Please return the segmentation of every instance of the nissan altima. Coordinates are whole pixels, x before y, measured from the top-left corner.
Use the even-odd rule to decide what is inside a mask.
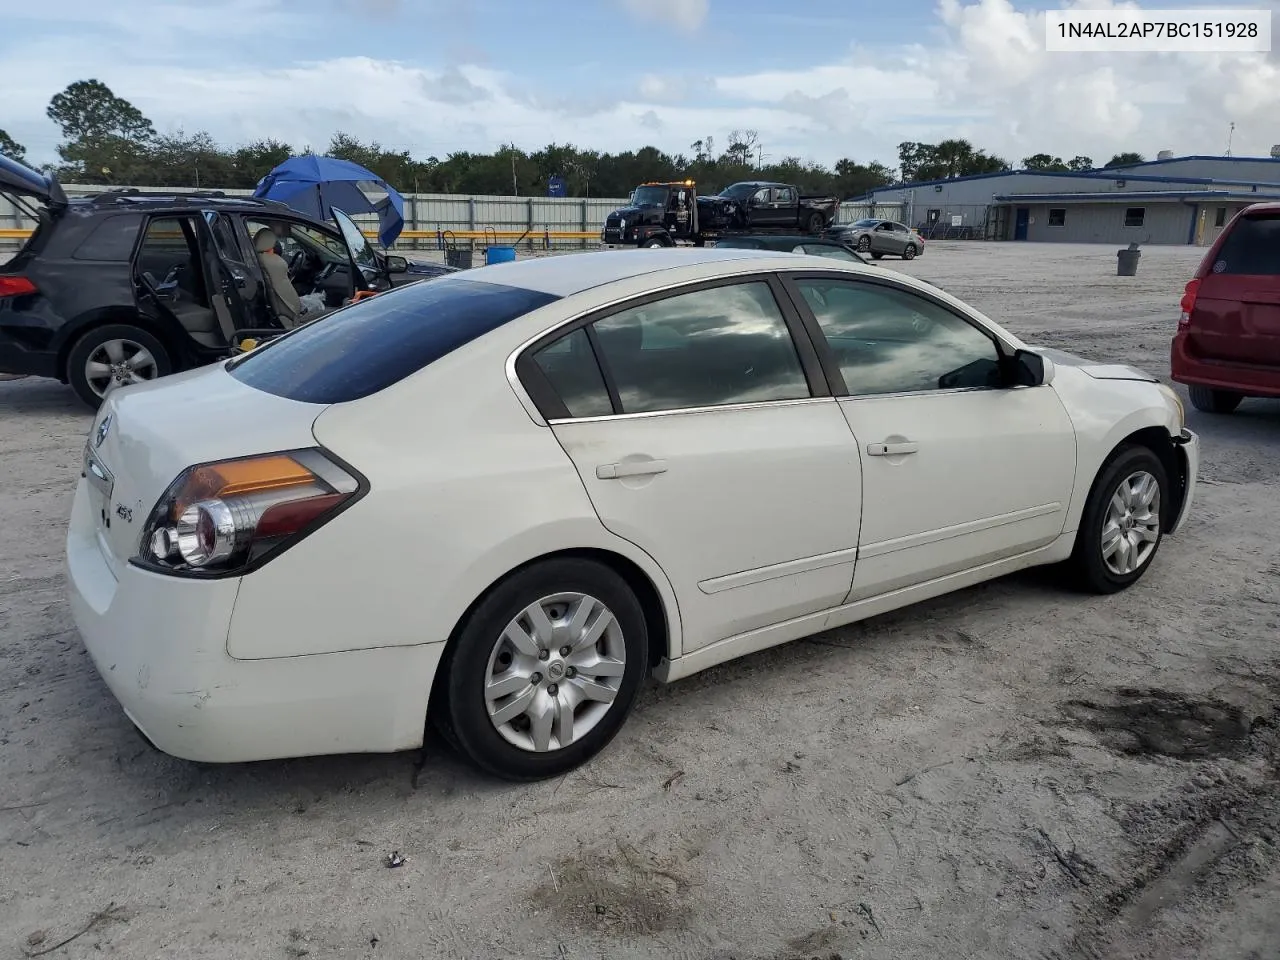
[[[1177,530],[1193,501],[1199,451],[1176,394],[1144,372],[1032,348],[950,294],[904,275],[827,258],[737,249],[586,253],[496,265],[420,282],[349,306],[227,362],[110,393],[88,433],[66,543],[73,616],[96,667],[128,716],[155,746],[182,759],[216,762],[417,748],[430,720],[471,761],[497,777],[532,780],[564,772],[602,750],[623,724],[646,674],[670,682],[746,654],[1040,564],[1058,564],[1078,586],[1103,594],[1126,589],[1151,569],[1164,536]]]

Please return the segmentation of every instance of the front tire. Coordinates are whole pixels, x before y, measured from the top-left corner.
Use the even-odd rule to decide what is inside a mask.
[[[1111,594],[1129,587],[1143,576],[1154,560],[1163,536],[1163,512],[1170,489],[1164,465],[1154,452],[1143,446],[1124,447],[1103,467],[1086,502],[1070,563],[1073,578],[1080,589],[1099,594]]]
[[[666,244],[662,239],[655,237],[642,242],[641,247],[645,249],[656,249],[666,247]]]
[[[864,235],[857,240],[856,250],[861,253],[868,253],[871,249],[871,241],[870,237]]]
[[[1230,414],[1238,408],[1244,398],[1241,394],[1230,391],[1219,390],[1200,385],[1190,385],[1188,388],[1189,396],[1193,406],[1199,411],[1216,414]]]
[[[450,742],[475,765],[494,776],[517,781],[537,780],[564,774],[597,754],[613,739],[627,717],[647,668],[648,639],[643,608],[624,579],[603,565],[575,558],[541,561],[518,572],[491,590],[468,616],[441,665],[440,704],[433,706],[432,717]]]
[[[66,379],[83,402],[96,410],[108,394],[121,386],[149,381],[172,373],[175,366],[168,350],[160,340],[144,329],[130,324],[107,324],[90,330],[81,336],[72,347],[67,358]]]

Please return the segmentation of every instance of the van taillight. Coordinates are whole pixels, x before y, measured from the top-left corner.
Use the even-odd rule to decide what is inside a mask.
[[[1192,279],[1186,284],[1181,302],[1181,315],[1179,321],[1179,327],[1186,327],[1190,325],[1191,314],[1194,309],[1201,279]]]
[[[38,291],[36,287],[27,277],[15,275],[13,276],[0,276],[0,297],[13,297],[34,294]]]

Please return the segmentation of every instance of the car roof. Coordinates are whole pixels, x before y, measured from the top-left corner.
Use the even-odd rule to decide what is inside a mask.
[[[70,202],[80,207],[105,209],[113,206],[146,209],[158,207],[187,209],[192,208],[217,208],[286,214],[311,221],[316,219],[277,201],[241,195],[227,195],[220,192],[145,192],[134,189],[122,190],[112,190],[90,195],[73,197]]]
[[[788,252],[742,248],[687,248],[643,249],[589,252],[534,258],[476,268],[464,272],[467,279],[524,288],[564,297],[607,284],[665,270],[700,264],[758,260],[762,269],[770,269],[777,265],[794,263],[796,255]]]
[[[765,234],[761,235],[745,235],[726,237],[717,242],[716,247],[720,249],[731,249],[731,247],[720,247],[720,243],[731,243],[736,240],[750,241],[781,246],[788,244],[818,244],[846,248],[845,244],[840,241],[828,238],[818,237],[808,234]]]

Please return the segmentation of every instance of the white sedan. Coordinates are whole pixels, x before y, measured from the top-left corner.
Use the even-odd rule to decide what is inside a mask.
[[[646,672],[671,682],[733,658],[1033,566],[1062,562],[1080,585],[1103,594],[1129,587],[1151,567],[1161,541],[1184,520],[1194,492],[1199,450],[1176,395],[1145,373],[1030,348],[976,311],[931,285],[882,269],[793,254],[714,249],[580,254],[484,267],[387,292],[304,326],[240,358],[110,394],[89,433],[66,544],[73,616],[102,677],[139,729],[166,753],[215,762],[417,748],[429,717],[476,765],[503,778],[530,779],[559,774],[599,752],[622,726]]]

